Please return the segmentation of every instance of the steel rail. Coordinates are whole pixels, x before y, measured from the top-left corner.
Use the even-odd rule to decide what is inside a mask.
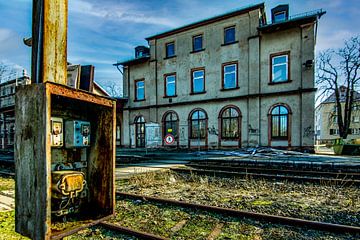
[[[15,177],[15,173],[11,172],[0,171],[0,175],[7,176]]]
[[[209,175],[214,176],[220,176],[243,177],[263,178],[267,179],[288,180],[303,182],[320,182],[318,183],[324,182],[337,183],[343,185],[355,185],[359,186],[360,184],[360,180],[342,179],[323,178],[317,177],[292,176],[286,175],[263,174],[256,173],[242,172],[233,172],[217,170],[208,170],[190,169],[170,168],[170,170],[175,172],[182,173],[187,173],[185,174],[193,173]]]
[[[113,216],[109,216],[96,220],[94,220],[88,223],[87,223],[80,227],[76,227],[69,230],[66,230],[64,233],[63,231],[52,233],[51,237],[49,238],[52,240],[60,240],[66,237],[74,234],[80,231],[97,225],[104,221],[105,221],[111,218]]]
[[[296,226],[297,227],[305,227],[318,230],[339,233],[343,233],[345,232],[355,234],[360,234],[360,227],[345,225],[329,223],[307,220],[296,218],[279,216],[252,212],[220,207],[191,203],[180,201],[147,196],[133,194],[121,192],[116,192],[116,196],[123,198],[127,198],[144,200],[159,203],[173,205],[188,208],[196,209],[226,215],[230,215],[236,217],[242,217],[265,221],[273,223]]]
[[[253,159],[249,158],[235,159],[230,159],[226,160],[225,158],[221,159],[211,159],[199,161],[191,161],[191,163],[211,164],[216,165],[216,164],[221,165],[226,163],[231,164],[235,163],[240,166],[244,166],[248,167],[252,166],[259,167],[270,167],[274,166],[298,168],[324,169],[335,170],[345,170],[349,172],[355,172],[359,173],[359,171],[353,171],[354,167],[360,168],[360,164],[355,165],[344,162],[339,162],[336,160],[332,160],[328,162],[321,161],[317,160],[306,159],[298,159],[297,157],[289,158],[268,158],[270,159],[263,158],[259,158]]]
[[[352,172],[335,172],[317,171],[307,170],[279,169],[271,168],[273,169],[257,167],[257,168],[252,167],[248,167],[242,166],[244,167],[232,166],[225,166],[201,164],[186,164],[186,166],[195,168],[213,170],[226,170],[230,169],[235,171],[235,170],[240,172],[244,171],[249,172],[260,173],[293,174],[306,175],[329,176],[333,176],[338,178],[341,177],[345,178],[346,177],[353,177],[360,178],[360,173]]]
[[[133,236],[137,237],[141,239],[158,240],[167,240],[167,238],[165,238],[148,233],[135,230],[125,227],[115,224],[107,222],[103,222],[99,223],[99,225],[105,228],[116,231],[120,233],[124,233],[124,234]]]

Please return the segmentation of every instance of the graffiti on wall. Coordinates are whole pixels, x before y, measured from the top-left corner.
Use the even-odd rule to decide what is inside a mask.
[[[305,128],[304,129],[303,137],[313,137],[315,133],[312,127],[313,126],[309,126]]]
[[[250,123],[248,126],[248,130],[250,135],[258,135],[259,133],[259,129],[253,128]]]
[[[209,135],[214,135],[218,136],[218,129],[215,128],[213,124],[211,128],[208,128],[208,131]]]

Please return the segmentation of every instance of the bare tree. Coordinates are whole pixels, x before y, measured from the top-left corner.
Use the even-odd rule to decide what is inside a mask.
[[[360,37],[356,36],[346,40],[343,47],[336,50],[331,49],[321,52],[317,60],[317,68],[316,81],[319,91],[319,97],[325,97],[335,93],[335,103],[337,115],[337,122],[339,129],[339,134],[341,138],[346,139],[349,133],[354,96],[355,91],[359,87],[360,79]],[[345,93],[341,97],[341,89]],[[344,103],[344,108],[342,109],[341,103]]]
[[[120,97],[122,96],[122,92],[120,86],[114,82],[112,82],[108,83],[105,87],[106,91],[111,95],[109,96],[116,97]]]
[[[4,63],[0,62],[0,83],[2,82],[3,78],[4,78],[7,71],[7,67]]]
[[[0,83],[2,83],[12,79],[16,77],[17,76],[17,72],[18,70],[12,66],[7,64],[3,62],[0,62]]]

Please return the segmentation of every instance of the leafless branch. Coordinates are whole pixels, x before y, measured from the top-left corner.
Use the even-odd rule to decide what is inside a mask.
[[[360,36],[355,36],[344,42],[344,46],[341,48],[336,50],[332,49],[327,50],[320,53],[317,59],[316,83],[318,88],[318,95],[317,99],[323,99],[324,96],[334,98],[337,112],[337,122],[339,129],[340,137],[347,138],[351,120],[353,102],[357,95],[355,91],[360,87]]]

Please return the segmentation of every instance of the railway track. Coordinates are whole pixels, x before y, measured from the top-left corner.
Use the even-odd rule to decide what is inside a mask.
[[[196,161],[191,161],[190,164],[201,165],[208,165],[217,166],[232,167],[255,168],[280,170],[284,169],[289,170],[314,171],[333,172],[347,172],[360,173],[359,163],[355,165],[345,161],[341,162],[335,160],[321,161],[315,159],[309,158],[302,158],[292,157],[290,158],[282,158],[258,159],[244,158],[240,160],[217,159],[211,159]]]
[[[14,172],[6,171],[0,171],[0,176],[11,177],[15,177],[15,173]]]
[[[248,172],[226,171],[216,169],[216,170],[199,169],[191,168],[193,169],[181,168],[171,168],[169,169],[177,173],[190,174],[194,173],[200,175],[205,175],[219,177],[232,177],[247,178],[268,179],[272,179],[284,181],[307,182],[324,183],[337,184],[343,186],[350,186],[348,185],[360,186],[360,180],[354,179],[347,179],[346,177],[342,178],[322,177],[298,176],[282,174],[278,174],[274,173],[273,174],[259,173]]]
[[[101,222],[99,225],[107,229],[109,229],[116,232],[133,236],[137,237],[141,239],[158,240],[165,240],[168,238],[164,238],[160,236],[157,236],[153,234],[140,231],[121,226],[120,225],[108,222]]]
[[[194,204],[185,202],[153,197],[132,194],[120,192],[115,193],[119,199],[128,199],[146,201],[155,203],[196,210],[207,212],[211,215],[215,213],[222,215],[226,215],[238,218],[243,218],[252,219],[258,221],[268,222],[272,224],[277,224],[293,226],[303,229],[312,229],[331,232],[339,234],[348,233],[354,235],[352,236],[360,237],[360,227],[335,224],[311,221],[295,218],[287,217],[243,211],[232,209],[198,204]],[[121,226],[116,223],[110,222],[108,218],[107,220],[98,222],[93,224],[110,230],[119,234],[123,234],[136,237],[140,239],[146,239],[163,240],[167,238],[149,233],[136,230]],[[220,227],[216,226],[210,235],[216,235],[221,229],[221,224]],[[56,236],[57,240],[63,236]],[[180,228],[184,226],[184,224],[180,224]],[[208,239],[212,239],[209,236]]]
[[[186,166],[197,169],[214,170],[228,171],[232,172],[249,173],[275,174],[300,176],[304,176],[315,177],[313,176],[330,178],[345,179],[355,179],[360,180],[360,172],[335,172],[325,171],[307,170],[285,169],[280,169],[260,167],[233,166],[227,166],[208,164],[187,164]]]
[[[245,211],[239,210],[213,206],[190,203],[186,202],[160,198],[140,195],[132,194],[121,192],[117,192],[116,194],[118,198],[125,199],[130,199],[146,201],[186,208],[205,211],[211,213],[213,213],[241,218],[248,218],[272,223],[277,224],[288,225],[307,229],[311,229],[330,232],[337,233],[348,233],[353,234],[358,236],[360,233],[360,227],[345,225],[313,221],[296,218],[279,216]]]

